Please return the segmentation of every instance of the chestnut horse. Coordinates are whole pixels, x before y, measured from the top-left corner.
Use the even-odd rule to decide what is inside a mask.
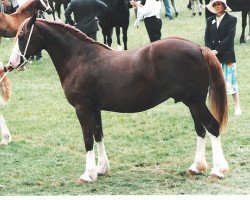
[[[9,100],[11,92],[11,87],[9,79],[5,76],[4,77],[4,73],[1,73],[0,76],[0,106],[4,105],[4,103],[5,103]],[[8,128],[2,115],[1,113],[0,116],[0,132],[2,136],[2,139],[0,143],[2,145],[8,145],[11,141],[11,137],[10,132]],[[3,68],[3,65],[0,59],[0,68]]]
[[[207,169],[205,157],[205,136],[207,132],[212,142],[214,166],[210,176],[223,177],[223,172],[228,171],[228,165],[224,157],[220,141],[220,132],[226,126],[227,118],[227,98],[224,80],[220,64],[209,48],[199,46],[187,40],[179,38],[169,38],[152,43],[142,48],[125,51],[117,51],[89,38],[83,33],[72,27],[61,23],[38,19],[34,16],[26,21],[20,29],[9,62],[6,66],[6,70],[16,69],[24,65],[31,56],[45,48],[54,64],[60,79],[67,100],[75,109],[83,131],[85,146],[87,152],[86,159],[86,172],[80,177],[81,181],[91,182],[96,180],[98,175],[104,175],[109,172],[109,162],[104,148],[101,114],[101,110],[125,113],[131,113],[145,111],[171,98],[178,102],[183,102],[190,110],[197,134],[197,149],[194,163],[189,168],[190,173],[200,173]],[[98,153],[98,164],[95,163],[94,140],[96,141]],[[207,91],[211,105],[210,111],[206,105]]]
[[[28,0],[27,2],[23,4],[20,8],[17,9],[17,11],[9,15],[4,13],[0,13],[0,37],[6,37],[8,38],[15,37],[19,27],[25,19],[30,17],[39,10],[45,11],[49,14],[53,13],[52,12],[52,10],[50,6],[49,5],[47,0]]]
[[[245,30],[245,29],[247,25],[247,15],[249,11],[250,13],[250,0],[227,0],[227,4],[232,10],[233,11],[241,11],[242,13],[242,32],[240,38],[240,43],[246,43]],[[207,9],[206,10],[206,16],[207,18],[214,14]],[[211,1],[209,0],[205,0],[205,4],[207,4]]]

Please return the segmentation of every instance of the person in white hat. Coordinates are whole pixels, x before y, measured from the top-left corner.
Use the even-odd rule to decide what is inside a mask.
[[[235,34],[236,30],[237,18],[227,13],[232,10],[228,6],[226,0],[212,0],[206,6],[208,10],[215,14],[215,15],[207,19],[207,23],[205,33],[205,45],[210,48],[215,55],[216,55],[222,66],[227,88],[227,94],[233,94],[234,103],[235,115],[240,115],[242,112],[239,101],[239,94],[238,87],[236,79],[236,60],[234,48],[234,42]]]

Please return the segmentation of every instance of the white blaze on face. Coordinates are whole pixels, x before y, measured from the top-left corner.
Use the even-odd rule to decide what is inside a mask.
[[[11,57],[10,55],[9,64],[10,62],[13,68],[17,68],[20,64],[21,60],[21,55],[20,57],[21,53],[19,47],[18,40],[17,40],[13,49],[12,50]]]

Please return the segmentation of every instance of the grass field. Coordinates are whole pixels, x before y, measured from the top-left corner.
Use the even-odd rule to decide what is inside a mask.
[[[0,146],[0,195],[98,195],[102,194],[143,195],[156,194],[160,195],[195,194],[227,194],[231,195],[250,194],[250,133],[250,110],[250,87],[249,83],[250,77],[250,41],[246,44],[240,45],[239,40],[241,29],[241,22],[240,13],[232,13],[238,17],[237,32],[235,43],[235,48],[237,56],[238,80],[240,91],[240,97],[243,114],[239,117],[234,116],[232,97],[229,97],[229,121],[227,133],[221,137],[225,155],[231,170],[224,179],[213,181],[207,178],[212,166],[212,155],[210,142],[208,139],[206,156],[210,169],[203,175],[191,177],[186,175],[187,168],[193,163],[196,145],[196,136],[191,116],[187,108],[181,103],[176,104],[171,100],[145,112],[133,114],[123,114],[108,112],[102,112],[103,124],[106,150],[110,161],[111,169],[110,175],[106,177],[99,177],[95,183],[81,185],[77,185],[76,181],[85,169],[85,153],[80,126],[75,114],[74,108],[70,106],[65,98],[57,75],[53,65],[47,53],[43,50],[43,61],[30,64],[24,72],[12,72],[7,76],[11,79],[13,93],[10,102],[0,109],[12,134],[13,142],[8,146]],[[205,27],[205,17],[191,17],[191,12],[186,7],[186,0],[178,0],[177,5],[179,16],[171,21],[163,17],[165,9],[162,9],[162,18],[163,22],[162,37],[179,36],[190,40],[200,45],[204,45],[203,39]],[[134,15],[131,9],[131,23],[129,30],[128,48],[137,48],[149,43],[148,37],[143,22],[138,29],[133,27]],[[0,56],[4,63],[8,61],[14,39],[8,40],[3,39],[0,48]],[[103,41],[99,30],[98,41]]]

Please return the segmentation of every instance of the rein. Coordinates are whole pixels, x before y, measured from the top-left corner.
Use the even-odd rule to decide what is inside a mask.
[[[34,23],[31,28],[31,31],[30,31],[28,39],[26,44],[25,49],[23,54],[21,54],[19,50],[19,52],[16,51],[12,53],[14,53],[18,55],[23,58],[24,61],[16,68],[14,69],[18,69],[17,70],[23,66],[28,62],[29,62],[28,58],[27,60],[25,56],[30,42],[31,36],[33,32],[34,27]],[[10,69],[8,69],[1,78],[0,81],[1,83],[2,81],[5,77],[10,71]],[[4,69],[6,69],[5,67]]]

